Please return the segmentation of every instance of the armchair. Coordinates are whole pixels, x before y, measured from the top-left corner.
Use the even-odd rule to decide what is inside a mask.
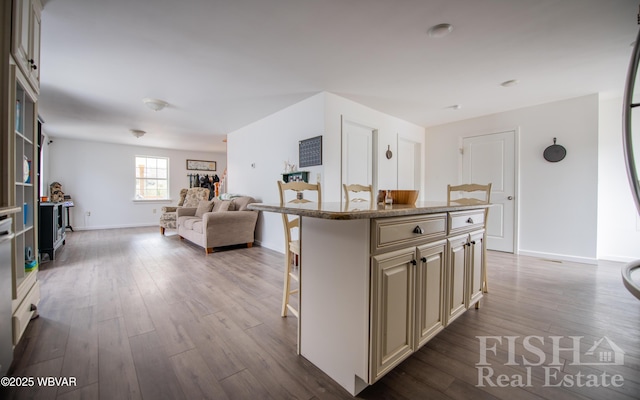
[[[195,187],[197,188],[183,189],[180,192],[180,198],[177,206],[166,206],[162,207],[162,213],[159,220],[160,232],[163,236],[166,229],[176,229],[177,227],[176,220],[177,222],[177,217],[176,212],[179,207],[196,207],[201,200],[208,200],[210,192],[209,189],[205,188]]]

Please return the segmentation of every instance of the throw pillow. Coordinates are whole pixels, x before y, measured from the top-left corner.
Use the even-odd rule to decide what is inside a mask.
[[[213,210],[214,212],[227,211],[232,211],[234,210],[232,202],[227,200],[216,200],[214,204]]]
[[[204,213],[212,211],[213,206],[213,202],[210,202],[205,200],[201,200],[198,204],[195,214],[196,217],[201,217],[205,214]]]

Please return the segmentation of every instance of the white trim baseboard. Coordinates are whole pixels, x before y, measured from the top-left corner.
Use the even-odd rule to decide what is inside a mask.
[[[524,256],[529,256],[538,258],[547,259],[553,261],[568,261],[572,262],[588,264],[593,265],[597,265],[597,259],[589,257],[575,256],[562,254],[550,253],[534,251],[524,250],[520,249],[518,254]]]

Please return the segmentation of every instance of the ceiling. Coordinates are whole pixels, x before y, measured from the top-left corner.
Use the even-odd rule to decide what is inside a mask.
[[[332,92],[370,107],[425,127],[588,94],[620,95],[637,31],[638,0],[241,0],[44,0],[42,28],[40,113],[45,121],[45,132],[51,136],[186,150],[225,151],[224,135],[319,92]],[[453,24],[453,32],[436,40],[427,34],[429,27],[441,23]],[[148,97],[162,99],[171,105],[158,113],[145,107],[141,99]],[[500,82],[517,78],[520,84],[505,89]],[[134,138],[129,129],[139,129],[149,132],[141,138]]]

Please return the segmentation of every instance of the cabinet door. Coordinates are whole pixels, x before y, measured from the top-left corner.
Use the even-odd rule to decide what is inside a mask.
[[[35,90],[39,92],[40,76],[40,49],[41,27],[41,15],[42,9],[39,0],[31,0],[30,18],[29,56],[28,62],[29,72],[29,78]]]
[[[41,13],[42,7],[39,0],[13,0],[13,17],[12,44],[12,51],[15,60],[22,71],[29,79],[31,84],[37,93],[39,89],[40,71],[40,46],[41,24]]]
[[[483,269],[485,268],[484,251],[484,230],[470,234],[469,259],[469,285],[470,291],[469,298],[469,306],[479,301],[483,294],[482,289]]]
[[[446,270],[445,258],[446,252],[446,240],[439,241],[418,247],[418,263],[416,273],[416,349],[423,345],[436,334],[445,327],[445,317],[444,313]]]
[[[371,310],[370,383],[374,382],[413,352],[414,290],[415,252],[413,248],[404,250],[386,253],[372,258],[371,291]]]
[[[30,29],[31,7],[30,0],[13,0],[13,17],[12,40],[12,51],[16,61],[19,66],[25,74],[28,74],[29,45],[30,35]]]
[[[467,296],[465,288],[465,273],[467,258],[467,248],[469,241],[468,235],[464,235],[456,236],[448,239],[448,255],[447,288],[448,292],[447,299],[447,324],[452,321],[466,310],[467,306]]]

